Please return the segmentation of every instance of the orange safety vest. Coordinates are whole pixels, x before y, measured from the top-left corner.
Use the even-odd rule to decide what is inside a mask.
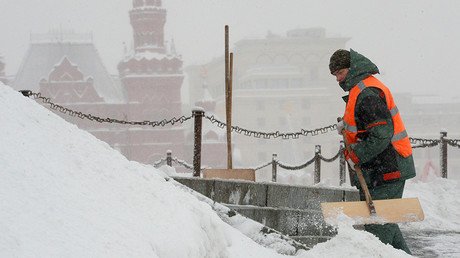
[[[347,144],[353,145],[357,143],[358,139],[357,137],[358,131],[355,118],[355,107],[358,96],[366,87],[374,87],[379,89],[384,93],[388,110],[391,112],[392,117],[394,132],[391,142],[396,151],[402,156],[406,158],[412,154],[412,149],[409,138],[399,112],[395,104],[391,93],[385,85],[373,76],[370,76],[360,82],[350,90],[348,101],[346,105],[345,113],[343,118],[344,122],[344,133]],[[358,132],[364,132],[363,130]]]

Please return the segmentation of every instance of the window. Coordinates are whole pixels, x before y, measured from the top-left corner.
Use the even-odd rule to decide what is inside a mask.
[[[279,86],[279,79],[272,79],[268,80],[268,85],[267,85],[268,87],[266,88],[271,89],[277,89]]]
[[[256,102],[256,110],[265,110],[265,103],[263,101],[259,100],[257,101]]]
[[[301,88],[302,86],[302,79],[298,78],[294,78],[296,79],[291,79],[290,86],[290,88]]]
[[[319,77],[318,74],[318,68],[316,67],[312,68],[310,70],[310,79],[313,81],[317,81]]]
[[[257,79],[259,80],[255,80],[254,83],[255,83],[254,88],[257,89],[262,89],[266,88],[267,80],[265,79]]]
[[[289,87],[289,80],[287,79],[279,79],[278,89],[279,88],[284,89]]]
[[[303,100],[302,102],[301,100],[301,105],[302,109],[310,109],[311,105],[311,103],[307,100]]]

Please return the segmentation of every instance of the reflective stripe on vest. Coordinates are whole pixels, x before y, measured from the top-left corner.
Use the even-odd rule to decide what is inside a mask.
[[[412,154],[412,149],[409,138],[397,107],[395,104],[391,93],[386,86],[373,76],[370,76],[362,81],[361,81],[350,90],[345,112],[343,119],[344,123],[345,136],[346,140],[349,144],[353,144],[357,143],[357,138],[358,130],[355,119],[355,114],[354,114],[356,102],[359,94],[367,87],[374,87],[380,89],[384,94],[388,110],[391,113],[393,124],[394,133],[391,140],[393,146],[400,155],[407,157]]]

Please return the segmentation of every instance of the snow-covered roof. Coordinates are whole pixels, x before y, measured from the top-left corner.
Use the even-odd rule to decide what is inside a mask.
[[[123,63],[124,62],[126,62],[132,59],[139,61],[143,59],[150,60],[154,59],[159,60],[167,59],[168,60],[177,59],[181,59],[181,57],[176,55],[162,53],[150,51],[145,51],[141,52],[131,53],[124,57]],[[137,49],[145,49],[154,48],[158,46],[149,45],[151,46],[146,46],[140,47]]]
[[[108,103],[125,103],[125,97],[123,89],[119,83],[115,82],[106,69],[95,47],[92,43],[83,43],[52,41],[45,41],[41,42],[32,42],[23,60],[15,79],[12,84],[14,88],[18,90],[23,89],[28,89],[37,92],[39,91],[39,81],[44,78],[47,79],[50,72],[61,60],[65,55],[71,63],[77,65],[79,70],[83,73],[84,77],[92,77],[94,80],[94,87],[98,94]]]

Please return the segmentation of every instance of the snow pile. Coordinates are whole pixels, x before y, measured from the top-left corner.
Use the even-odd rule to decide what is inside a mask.
[[[308,251],[304,257],[330,258],[331,257],[351,257],[356,258],[360,257],[364,258],[379,257],[413,257],[400,250],[395,250],[392,246],[383,244],[375,236],[364,231],[355,230],[351,225],[351,223],[341,223],[338,228],[338,234],[333,238],[327,242],[318,244],[312,249]]]
[[[122,155],[88,133],[66,122],[31,99],[25,97],[6,86],[0,85],[0,111],[2,143],[0,147],[0,162],[2,169],[0,176],[0,194],[1,198],[0,221],[0,257],[28,256],[51,257],[260,257],[277,257],[276,252],[261,247],[221,220],[205,203],[197,201],[195,197],[177,189],[173,184],[164,180],[165,175],[152,167],[129,161]]]
[[[425,220],[420,222],[404,224],[404,228],[408,230],[424,230],[453,231],[460,232],[460,181],[441,178],[431,174],[424,182],[422,181],[411,180],[407,181],[404,194],[404,198],[413,197],[418,197],[425,214]]]

